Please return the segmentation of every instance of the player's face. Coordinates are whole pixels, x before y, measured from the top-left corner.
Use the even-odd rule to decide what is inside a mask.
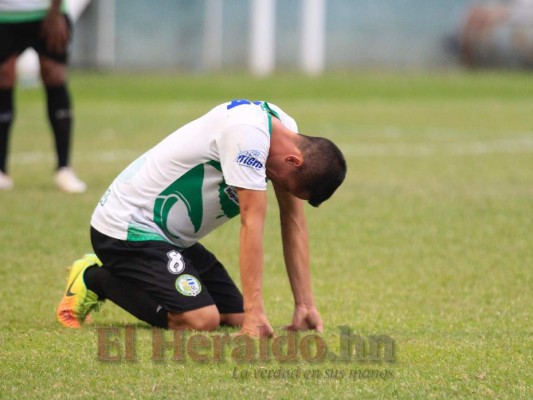
[[[293,181],[288,183],[287,191],[288,191],[294,196],[300,199],[305,200],[309,200],[309,195],[307,191],[302,189],[297,181]]]

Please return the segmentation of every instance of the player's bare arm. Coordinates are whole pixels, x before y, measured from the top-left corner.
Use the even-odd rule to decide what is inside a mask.
[[[284,259],[294,299],[295,307],[292,323],[286,328],[294,330],[308,330],[313,329],[321,332],[323,328],[323,322],[316,308],[312,292],[310,269],[309,244],[307,226],[304,209],[304,201],[296,197],[278,185],[274,184],[275,191],[279,206]]]
[[[253,336],[272,336],[273,330],[268,320],[264,309],[262,289],[263,259],[263,236],[267,205],[266,191],[261,191],[242,189],[237,189],[239,201],[241,221],[240,240],[240,271],[244,305],[244,320],[241,333]]]

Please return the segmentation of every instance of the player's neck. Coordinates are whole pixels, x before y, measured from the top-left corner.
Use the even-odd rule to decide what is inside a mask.
[[[272,118],[272,134],[270,144],[270,155],[276,155],[282,153],[289,153],[294,152],[297,148],[295,138],[296,133],[288,129],[282,124],[280,120],[276,118]]]

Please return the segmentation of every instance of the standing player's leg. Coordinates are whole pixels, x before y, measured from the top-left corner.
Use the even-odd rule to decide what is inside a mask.
[[[66,65],[41,55],[39,58],[41,70],[41,78],[45,87],[48,117],[54,136],[57,154],[57,168],[67,167],[69,162],[69,152],[70,140],[72,129],[72,112],[70,95],[67,86],[67,69]]]
[[[33,46],[39,55],[41,77],[46,93],[48,118],[53,132],[57,157],[57,170],[55,178],[55,182],[61,190],[72,193],[83,193],[86,189],[86,184],[77,177],[70,165],[70,153],[73,119],[70,94],[68,89],[67,74],[68,48],[68,41],[65,41],[61,49],[51,48],[42,32],[43,27],[39,24],[35,26]],[[71,25],[69,19],[64,16],[69,38],[71,34]]]
[[[86,187],[85,183],[78,178],[70,166],[70,152],[72,132],[73,118],[70,95],[68,90],[67,81],[67,68],[66,64],[54,60],[44,55],[40,55],[41,76],[46,93],[48,118],[51,126],[54,138],[57,158],[57,171],[55,179],[56,183],[61,190],[72,193],[81,193],[85,191]]]
[[[10,55],[1,53],[0,56],[0,190],[10,190],[13,186],[13,182],[11,178],[7,173],[7,163],[9,144],[9,136],[14,116],[14,110],[13,95],[16,78],[16,64],[17,54]]]

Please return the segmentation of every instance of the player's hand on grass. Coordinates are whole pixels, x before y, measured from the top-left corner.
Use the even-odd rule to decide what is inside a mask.
[[[267,318],[265,314],[245,314],[243,325],[241,331],[236,335],[248,335],[254,337],[273,337],[274,331]]]
[[[294,312],[293,317],[292,323],[284,328],[290,330],[300,331],[311,330],[315,330],[319,332],[323,332],[323,322],[321,317],[315,307],[310,307],[303,305],[297,305]]]

